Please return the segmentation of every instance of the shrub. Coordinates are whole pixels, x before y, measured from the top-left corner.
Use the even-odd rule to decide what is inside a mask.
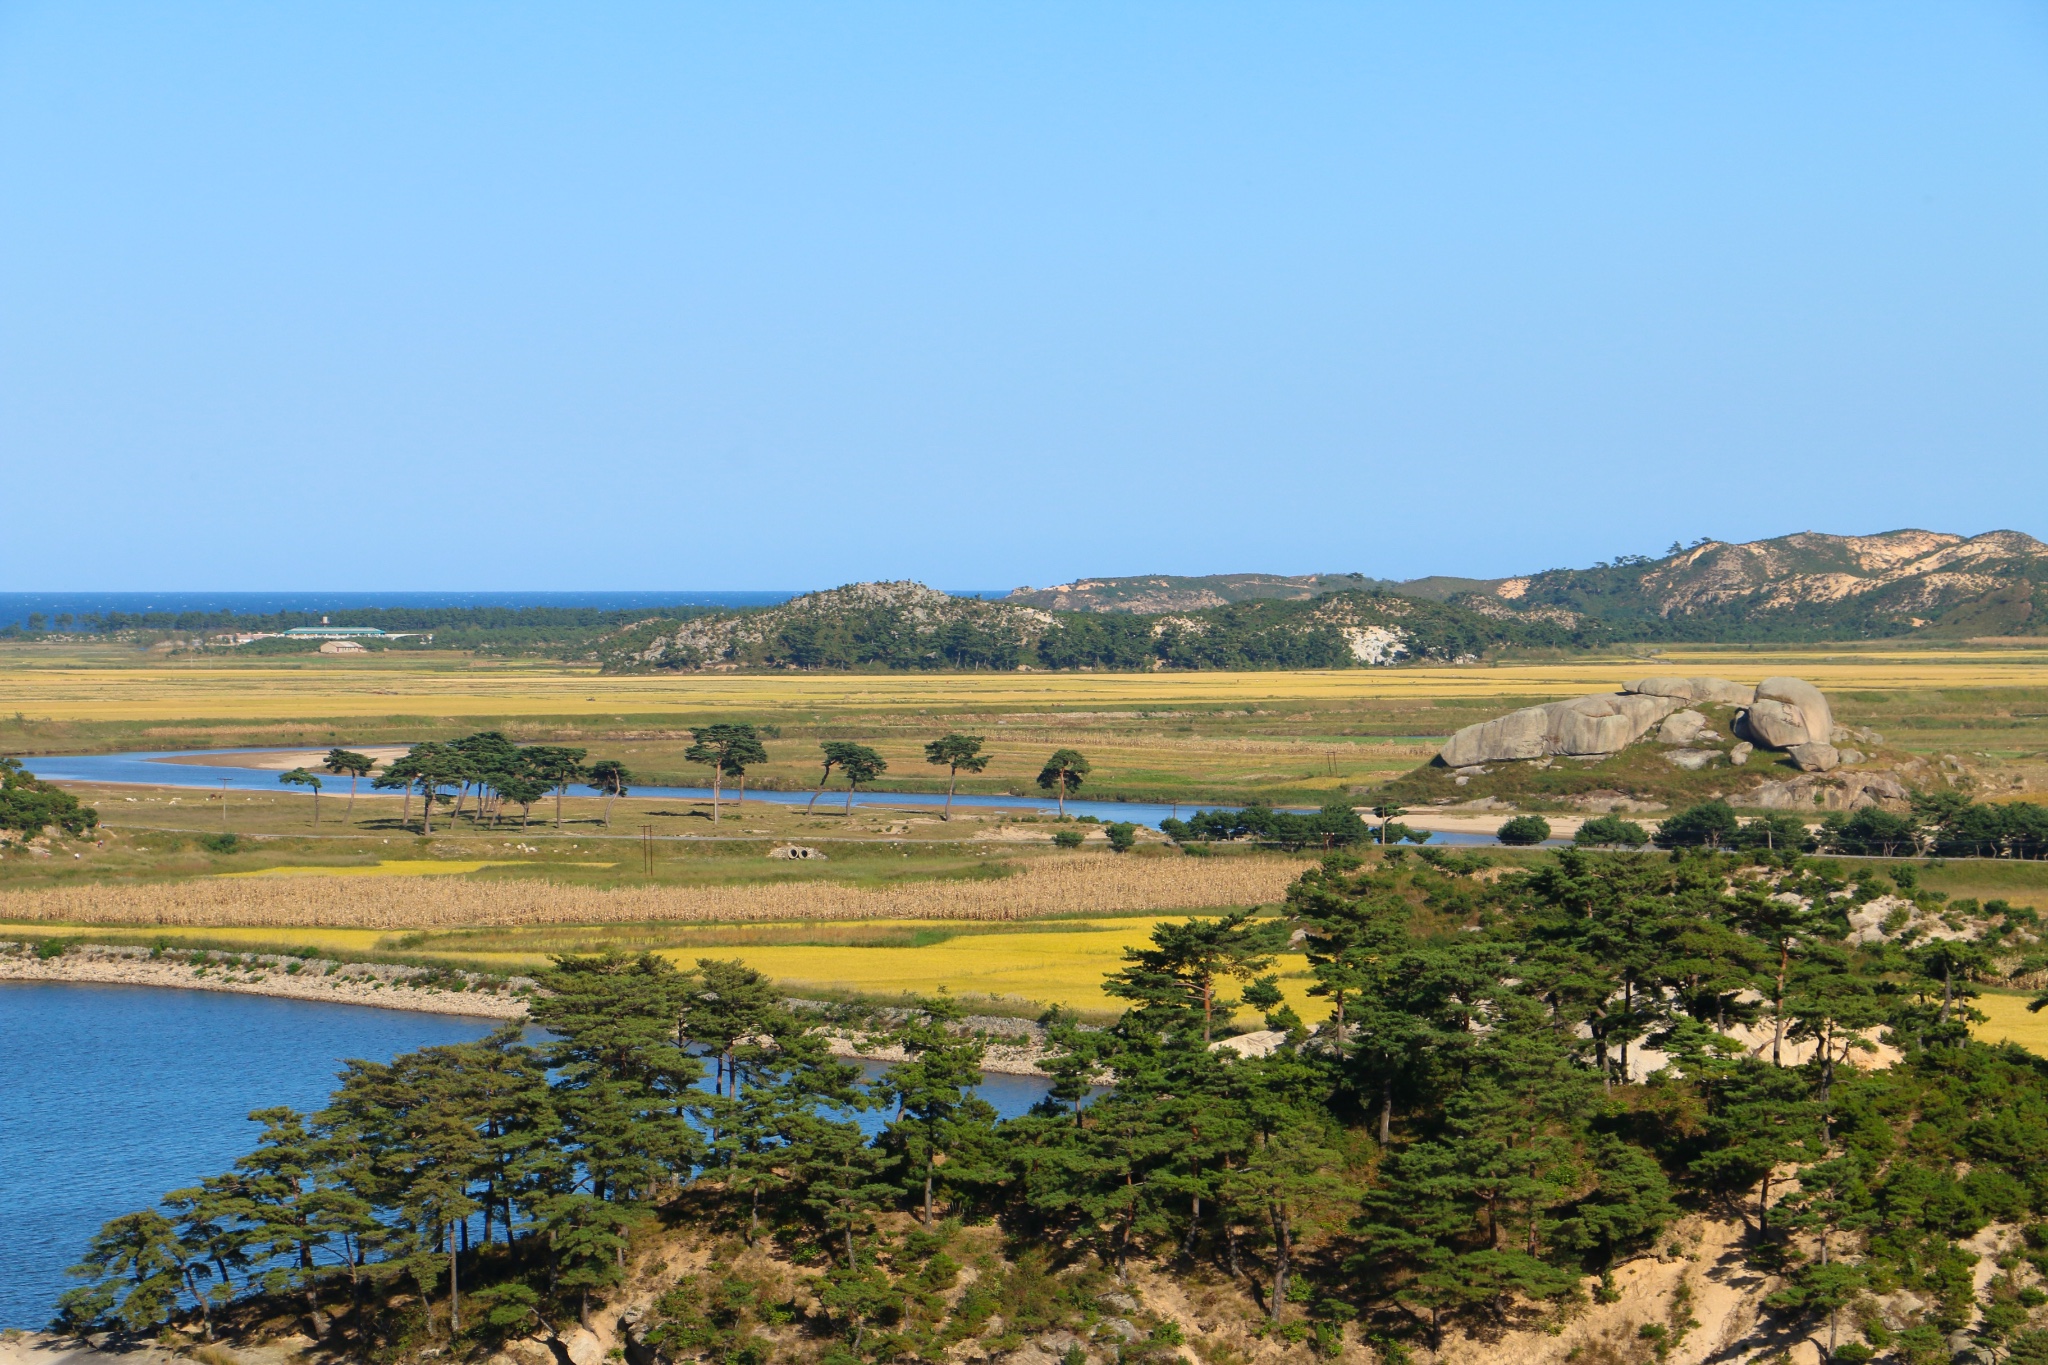
[[[1085,840],[1085,835],[1083,831],[1076,829],[1061,829],[1055,831],[1051,837],[1056,846],[1065,849],[1072,849],[1079,848]]]
[[[1649,836],[1642,826],[1610,813],[1586,821],[1574,835],[1574,843],[1583,846],[1616,846],[1639,848],[1649,842]]]
[[[1119,853],[1127,852],[1136,845],[1136,825],[1131,822],[1115,822],[1106,827],[1107,838],[1112,851]]]
[[[1738,831],[1738,821],[1735,812],[1725,801],[1717,799],[1692,806],[1661,821],[1653,840],[1661,848],[1694,847],[1718,847],[1732,842]]]
[[[206,850],[221,854],[229,854],[236,851],[240,842],[240,836],[232,832],[226,832],[219,834],[200,837],[199,843]]]
[[[1550,837],[1551,829],[1547,821],[1536,815],[1522,815],[1511,818],[1500,827],[1496,836],[1503,845],[1528,846],[1540,844]]]

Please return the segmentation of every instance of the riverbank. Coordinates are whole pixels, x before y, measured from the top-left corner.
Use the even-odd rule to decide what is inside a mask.
[[[152,955],[151,949],[79,944],[56,956],[40,958],[22,944],[0,943],[0,982],[13,981],[130,985],[255,995],[420,1012],[515,1020],[526,1018],[527,1003],[519,985],[508,991],[456,989],[410,982],[406,975],[417,970],[364,963],[339,964],[263,955],[196,954],[188,957]],[[527,990],[532,983],[515,977]]]
[[[405,979],[422,969],[363,963],[340,964],[264,955],[195,954],[188,958],[154,955],[150,949],[100,945],[75,945],[56,957],[38,957],[23,944],[0,942],[0,981],[122,985],[276,997],[393,1010],[519,1021],[528,1017],[528,1000],[537,985],[528,978],[511,978],[502,988],[455,989]],[[989,1037],[982,1070],[1007,1075],[1044,1077],[1037,1063],[1046,1055],[1042,1028],[1026,1020],[975,1016],[963,1021],[969,1029]],[[870,1035],[857,1030],[820,1029],[832,1054],[843,1058],[890,1063],[908,1059],[900,1048],[870,1043]],[[459,974],[466,986],[476,983]]]

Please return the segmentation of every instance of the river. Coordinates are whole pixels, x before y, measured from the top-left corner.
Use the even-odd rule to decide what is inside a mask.
[[[283,792],[277,769],[179,762],[201,754],[276,753],[276,747],[261,749],[184,751],[135,751],[116,754],[35,756],[25,763],[37,776],[50,781],[140,785],[217,790]],[[1166,818],[1186,818],[1199,811],[1229,806],[1112,801],[1069,798],[1064,805],[1069,816],[1092,816],[1107,822],[1128,821],[1157,829]],[[959,794],[953,799],[955,808],[1019,811],[1037,814],[1058,810],[1058,803],[1050,798]],[[943,794],[861,791],[853,802],[860,807],[935,809],[943,802]],[[710,800],[711,788],[636,786],[629,793],[636,797],[670,800]],[[749,789],[746,800],[802,806],[812,800],[811,792],[771,792]],[[1429,841],[1436,845],[1489,845],[1496,842],[1491,836],[1438,831]],[[837,806],[845,800],[844,790],[828,791],[821,801]]]
[[[308,1110],[322,1104],[345,1058],[384,1060],[413,1048],[478,1039],[495,1025],[489,1020],[229,994],[118,986],[0,982],[0,1328],[45,1326],[90,1236],[109,1218],[151,1207],[162,1194],[224,1171],[253,1145],[259,1129],[246,1118],[252,1109],[282,1104]],[[1023,1113],[1047,1091],[1042,1079],[991,1074],[980,1092],[1005,1117]]]

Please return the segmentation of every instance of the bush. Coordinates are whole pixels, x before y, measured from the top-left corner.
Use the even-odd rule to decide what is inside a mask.
[[[1610,813],[1586,821],[1574,835],[1574,843],[1583,846],[1615,846],[1638,848],[1649,842],[1649,836],[1641,825]]]
[[[1696,847],[1719,847],[1733,842],[1738,830],[1738,821],[1734,810],[1725,801],[1716,799],[1690,807],[1662,820],[1653,840],[1661,848]]]
[[[1107,825],[1106,830],[1108,842],[1113,852],[1122,853],[1131,850],[1136,844],[1136,825],[1131,822],[1117,822]]]
[[[236,851],[240,842],[240,836],[232,832],[225,832],[220,834],[200,837],[199,844],[206,850],[220,854],[229,854]]]
[[[1546,820],[1536,815],[1522,815],[1511,818],[1500,827],[1496,836],[1501,844],[1515,846],[1530,846],[1540,844],[1551,836],[1551,828]]]
[[[1052,834],[1052,840],[1056,846],[1065,849],[1075,849],[1080,847],[1085,839],[1085,833],[1077,829],[1059,829]]]

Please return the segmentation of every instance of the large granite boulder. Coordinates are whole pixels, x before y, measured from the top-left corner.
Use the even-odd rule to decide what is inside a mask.
[[[1807,772],[1828,772],[1840,764],[1840,753],[1834,746],[1824,743],[1808,742],[1789,747],[1788,754],[1799,768]]]
[[[1757,710],[1767,702],[1775,703],[1771,713],[1775,724],[1797,723],[1803,732],[1794,737],[1770,740],[1771,747],[1788,749],[1800,743],[1831,744],[1834,724],[1829,704],[1818,688],[1803,680],[1790,677],[1771,677],[1758,684],[1751,712],[1753,730]]]
[[[1648,677],[1625,684],[1622,690],[1627,693],[1670,697],[1693,703],[1716,703],[1734,705],[1748,705],[1754,697],[1754,689],[1725,679],[1703,676],[1690,677]]]
[[[1654,695],[1621,693],[1592,695],[1526,708],[1458,730],[1443,746],[1439,757],[1449,767],[1554,756],[1597,756],[1615,753],[1648,733],[1652,727],[1683,704],[1680,699]]]

